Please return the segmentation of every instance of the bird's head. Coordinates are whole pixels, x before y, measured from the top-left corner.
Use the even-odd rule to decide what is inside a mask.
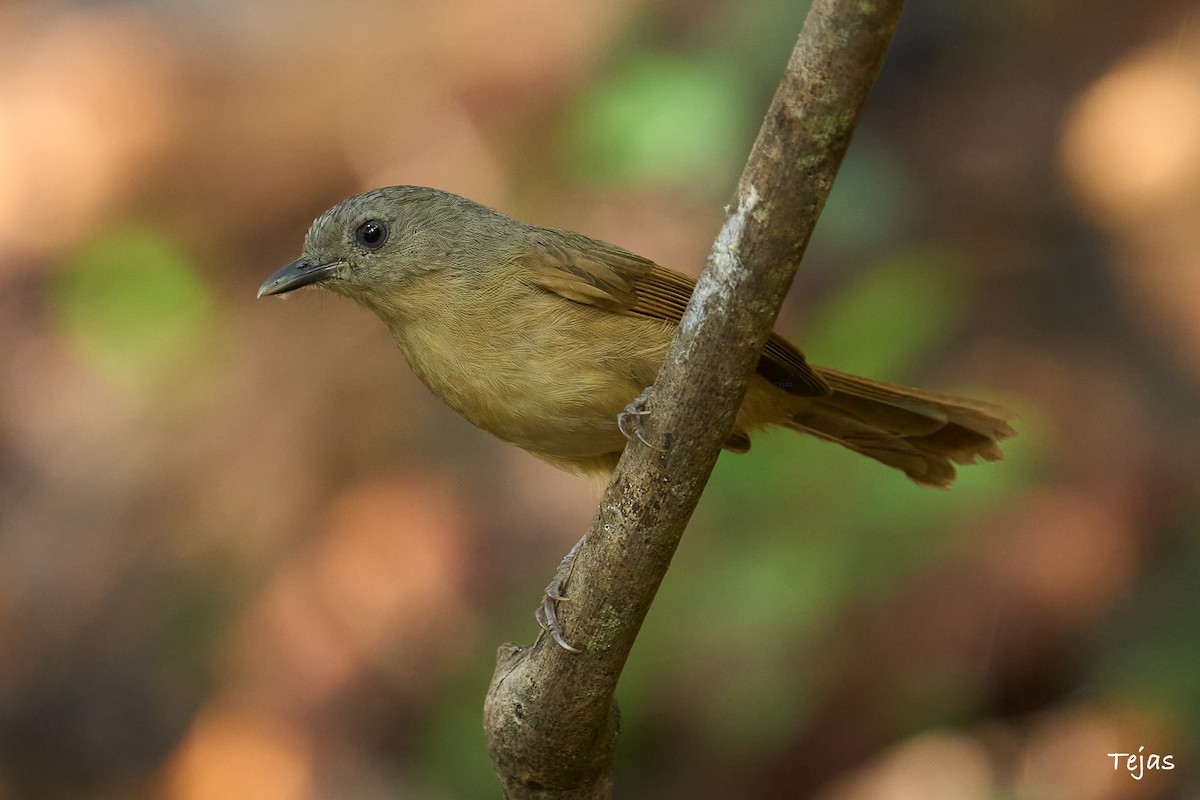
[[[392,186],[354,196],[336,205],[315,220],[307,233],[301,257],[276,271],[259,287],[258,296],[283,294],[305,286],[318,285],[373,307],[380,298],[400,293],[418,276],[441,270],[470,268],[472,251],[498,222],[511,220],[459,196],[426,187]]]

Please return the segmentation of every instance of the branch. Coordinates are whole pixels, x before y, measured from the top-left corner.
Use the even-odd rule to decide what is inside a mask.
[[[570,654],[543,635],[532,647],[502,646],[485,707],[485,726],[492,758],[508,798],[605,798],[611,796],[611,770],[619,719],[613,694],[628,654],[731,427],[750,378],[808,242],[897,23],[904,0],[815,0],[737,187],[735,201],[716,240],[656,384],[649,395],[645,434],[658,450],[635,443],[627,447],[576,558],[562,609],[565,638],[584,652]]]

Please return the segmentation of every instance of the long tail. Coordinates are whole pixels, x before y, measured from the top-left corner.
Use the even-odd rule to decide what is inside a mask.
[[[1013,416],[1003,408],[979,401],[918,390],[871,380],[821,367],[813,367],[833,390],[829,396],[810,399],[792,415],[789,427],[841,445],[902,471],[919,484],[948,488],[956,476],[955,464],[970,465],[980,458],[988,462],[1003,458],[998,442],[1016,433],[1007,421]]]

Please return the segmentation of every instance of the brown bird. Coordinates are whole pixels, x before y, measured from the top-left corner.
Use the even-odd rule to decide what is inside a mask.
[[[316,220],[307,234],[302,257],[271,275],[258,291],[260,298],[314,284],[351,298],[379,315],[418,377],[442,400],[474,424],[552,464],[576,473],[611,474],[628,439],[617,422],[627,405],[654,382],[695,284],[691,279],[616,246],[577,233],[528,225],[461,197],[428,187],[398,186],[374,190],[339,203]],[[808,364],[801,352],[777,334],[770,335],[725,448],[738,453],[749,450],[751,432],[775,424],[836,443],[898,469],[919,484],[946,487],[955,479],[955,465],[1002,458],[998,441],[1013,434],[1007,411],[988,403],[892,385]]]

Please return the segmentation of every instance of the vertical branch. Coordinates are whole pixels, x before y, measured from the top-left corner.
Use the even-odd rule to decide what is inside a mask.
[[[605,798],[611,794],[610,772],[619,720],[613,695],[621,670],[733,422],[750,378],[815,225],[896,26],[904,0],[815,0],[740,180],[735,197],[648,402],[647,437],[657,450],[636,443],[627,447],[575,562],[562,611],[565,637],[584,651],[570,654],[543,636],[533,647],[502,647],[485,707],[485,725],[492,759],[509,798]]]

